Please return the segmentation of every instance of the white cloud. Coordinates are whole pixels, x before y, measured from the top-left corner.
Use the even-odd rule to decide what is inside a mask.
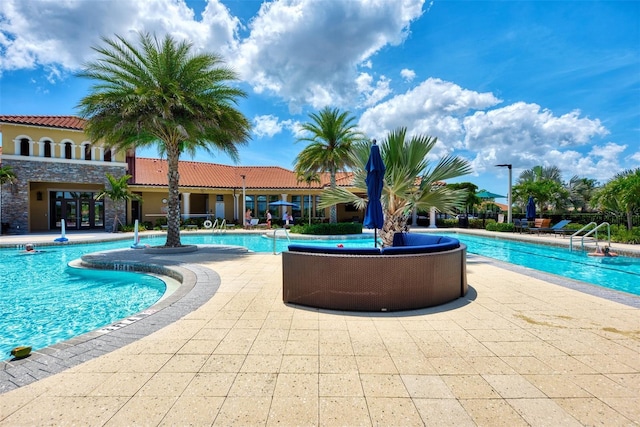
[[[421,134],[435,136],[439,139],[438,145],[432,152],[434,156],[450,153],[454,147],[461,147],[464,135],[462,121],[465,114],[472,110],[484,109],[497,104],[501,101],[490,93],[480,93],[464,89],[453,83],[431,78],[403,94],[398,95],[364,112],[361,117],[359,125],[362,130],[372,137],[382,139],[388,132],[405,126],[410,134]]]
[[[402,78],[407,82],[410,82],[414,80],[416,76],[416,74],[414,70],[406,69],[402,69],[400,73]]]
[[[374,105],[379,102],[391,93],[390,84],[390,80],[384,76],[380,77],[377,82],[373,86],[373,77],[367,73],[361,73],[356,79],[356,84],[358,92],[359,92],[364,100],[362,104],[366,107]]]
[[[137,31],[154,33],[161,37],[168,33],[177,38],[190,40],[197,49],[211,48],[226,57],[237,48],[236,36],[240,26],[239,20],[229,14],[228,9],[217,0],[209,0],[200,22],[196,21],[192,10],[181,0],[109,1],[68,0],[63,2],[51,0],[28,1],[18,0],[5,0],[0,3],[0,20],[2,27],[0,34],[0,50],[3,54],[0,70],[30,69],[41,66],[54,70],[58,73],[49,75],[55,80],[63,70],[76,70],[94,54],[91,47],[101,44],[100,36],[111,38],[116,34],[129,38]]]
[[[316,109],[329,105],[338,106],[353,105],[358,97],[355,83],[358,66],[369,66],[371,56],[385,46],[400,44],[406,36],[409,24],[423,13],[424,0],[386,1],[354,0],[349,1],[333,0],[318,1],[312,0],[281,0],[262,4],[260,10],[250,24],[250,36],[240,44],[239,54],[234,66],[258,93],[267,92],[278,96],[289,102],[291,112],[299,112],[302,105],[309,104]]]
[[[477,154],[472,164],[477,171],[482,171],[489,167],[493,167],[495,161],[517,165],[522,170],[538,165],[556,165],[565,173],[573,170],[580,154],[573,150],[590,142],[592,138],[605,136],[608,132],[598,119],[579,118],[579,110],[557,117],[548,110],[542,110],[538,105],[519,102],[504,107],[488,111],[480,111],[464,118],[464,148]],[[486,155],[493,150],[498,157]],[[591,155],[603,157],[597,151]],[[584,169],[579,175],[586,176]]]
[[[281,132],[282,130],[282,124],[278,122],[278,118],[272,115],[264,115],[260,116],[256,116],[253,121],[254,121],[254,126],[253,130],[255,134],[259,137],[267,136],[271,137]]]

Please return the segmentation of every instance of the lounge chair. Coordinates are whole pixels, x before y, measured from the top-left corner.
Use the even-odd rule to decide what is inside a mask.
[[[533,228],[529,231],[533,232],[537,232],[538,234],[543,233],[553,233],[555,234],[557,232],[562,233],[562,230],[572,221],[568,220],[561,220],[561,221],[554,225],[550,227],[544,227],[544,226]]]
[[[519,220],[521,219],[514,219],[514,231],[521,233],[524,231],[528,231],[529,230],[528,221],[525,219]]]

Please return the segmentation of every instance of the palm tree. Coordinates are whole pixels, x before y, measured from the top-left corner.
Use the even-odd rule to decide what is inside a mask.
[[[133,176],[129,175],[125,175],[119,178],[117,178],[108,173],[106,175],[110,188],[102,191],[96,196],[96,201],[107,197],[114,202],[115,209],[115,214],[112,231],[115,232],[118,230],[118,223],[121,223],[118,218],[118,208],[120,204],[132,200],[141,200],[140,196],[129,191],[128,186],[128,180]]]
[[[247,95],[240,89],[229,86],[224,82],[237,80],[236,72],[221,66],[222,60],[218,55],[210,53],[194,54],[190,42],[177,42],[168,35],[161,41],[147,34],[139,34],[139,47],[119,36],[112,40],[102,38],[106,46],[93,48],[101,55],[96,61],[88,63],[79,75],[97,81],[90,94],[81,100],[78,106],[83,117],[88,118],[86,133],[94,140],[103,139],[108,146],[123,150],[156,145],[162,155],[166,155],[168,166],[168,207],[167,218],[168,230],[165,247],[180,247],[179,160],[182,153],[187,152],[193,156],[198,148],[210,152],[215,148],[238,160],[237,144],[245,144],[249,137],[250,123],[237,109],[237,99]]]
[[[520,175],[516,184],[513,189],[516,199],[524,206],[527,202],[529,196],[533,197],[538,207],[538,211],[542,213],[546,209],[552,207],[559,208],[564,206],[569,197],[569,192],[562,184],[560,168],[553,166],[545,167],[541,166],[536,166],[531,169],[523,171]]]
[[[322,183],[319,176],[316,172],[312,172],[306,171],[308,172],[301,172],[297,173],[296,177],[298,182],[305,182],[310,189],[312,183]],[[311,221],[312,213],[311,211],[312,207],[312,193],[309,196],[309,225],[311,225]]]
[[[593,204],[601,209],[605,209],[625,213],[627,218],[627,227],[630,231],[633,227],[633,214],[640,209],[640,167],[633,170],[628,170],[617,174],[598,191],[596,193],[592,200]]]
[[[10,166],[4,166],[0,165],[0,234],[2,234],[2,188],[5,183],[14,183],[17,181],[17,177]]]
[[[336,175],[338,171],[352,166],[350,154],[352,143],[364,140],[364,135],[356,130],[355,118],[347,112],[342,112],[338,109],[331,109],[327,107],[317,113],[310,114],[311,122],[302,125],[302,129],[308,132],[308,135],[297,140],[311,142],[297,156],[295,162],[295,170],[297,174],[329,172],[330,176],[330,185],[332,189],[336,189]],[[337,223],[337,208],[333,204],[330,208],[330,223]]]
[[[380,235],[385,245],[391,245],[394,233],[405,230],[410,213],[414,210],[429,210],[434,207],[441,212],[453,213],[453,208],[462,208],[469,192],[465,189],[455,190],[445,185],[443,181],[470,173],[471,167],[467,161],[459,157],[447,156],[441,159],[435,167],[431,167],[427,156],[437,142],[436,138],[418,135],[408,138],[404,127],[389,133],[385,140],[380,143],[381,155],[386,167],[383,190],[381,198],[385,219]],[[337,203],[351,203],[361,210],[365,208],[367,201],[353,193],[365,194],[366,194],[366,172],[365,168],[370,152],[370,142],[361,141],[354,144],[352,151],[352,161],[354,165],[353,186],[357,189],[354,193],[341,188],[328,189],[323,192],[320,207]]]

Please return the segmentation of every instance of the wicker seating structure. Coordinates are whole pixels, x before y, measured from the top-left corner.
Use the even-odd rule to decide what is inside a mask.
[[[353,250],[347,250],[341,253],[333,248],[327,253],[316,251],[302,251],[290,250],[282,253],[283,271],[283,302],[325,309],[356,311],[393,311],[417,309],[439,305],[452,301],[465,295],[468,290],[466,275],[466,245],[460,244],[456,248],[436,252],[428,251],[413,253],[385,254],[384,250],[378,253],[360,254]]]

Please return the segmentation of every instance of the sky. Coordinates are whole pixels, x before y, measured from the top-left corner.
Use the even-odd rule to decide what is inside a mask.
[[[248,144],[239,147],[240,165],[293,167],[296,155],[304,148],[299,127],[325,106],[350,112],[365,135],[382,142],[390,131],[405,127],[410,135],[427,135],[439,138],[429,157],[432,167],[446,154],[468,159],[474,172],[450,182],[472,182],[482,189],[507,195],[508,173],[496,164],[512,164],[514,185],[520,173],[537,165],[559,167],[566,182],[575,175],[604,183],[623,170],[640,167],[640,1],[541,1],[305,0],[198,0],[3,0],[0,4],[0,115],[78,115],[77,103],[88,94],[92,82],[76,76],[84,64],[96,57],[92,47],[104,45],[101,39],[120,35],[135,41],[137,31],[190,40],[196,52],[217,52],[238,75],[237,85],[249,95],[238,103],[239,110],[252,122],[253,130]],[[198,153],[194,158],[184,154],[181,159],[227,164],[236,164],[222,153]],[[140,157],[160,157],[156,149],[138,150]]]

